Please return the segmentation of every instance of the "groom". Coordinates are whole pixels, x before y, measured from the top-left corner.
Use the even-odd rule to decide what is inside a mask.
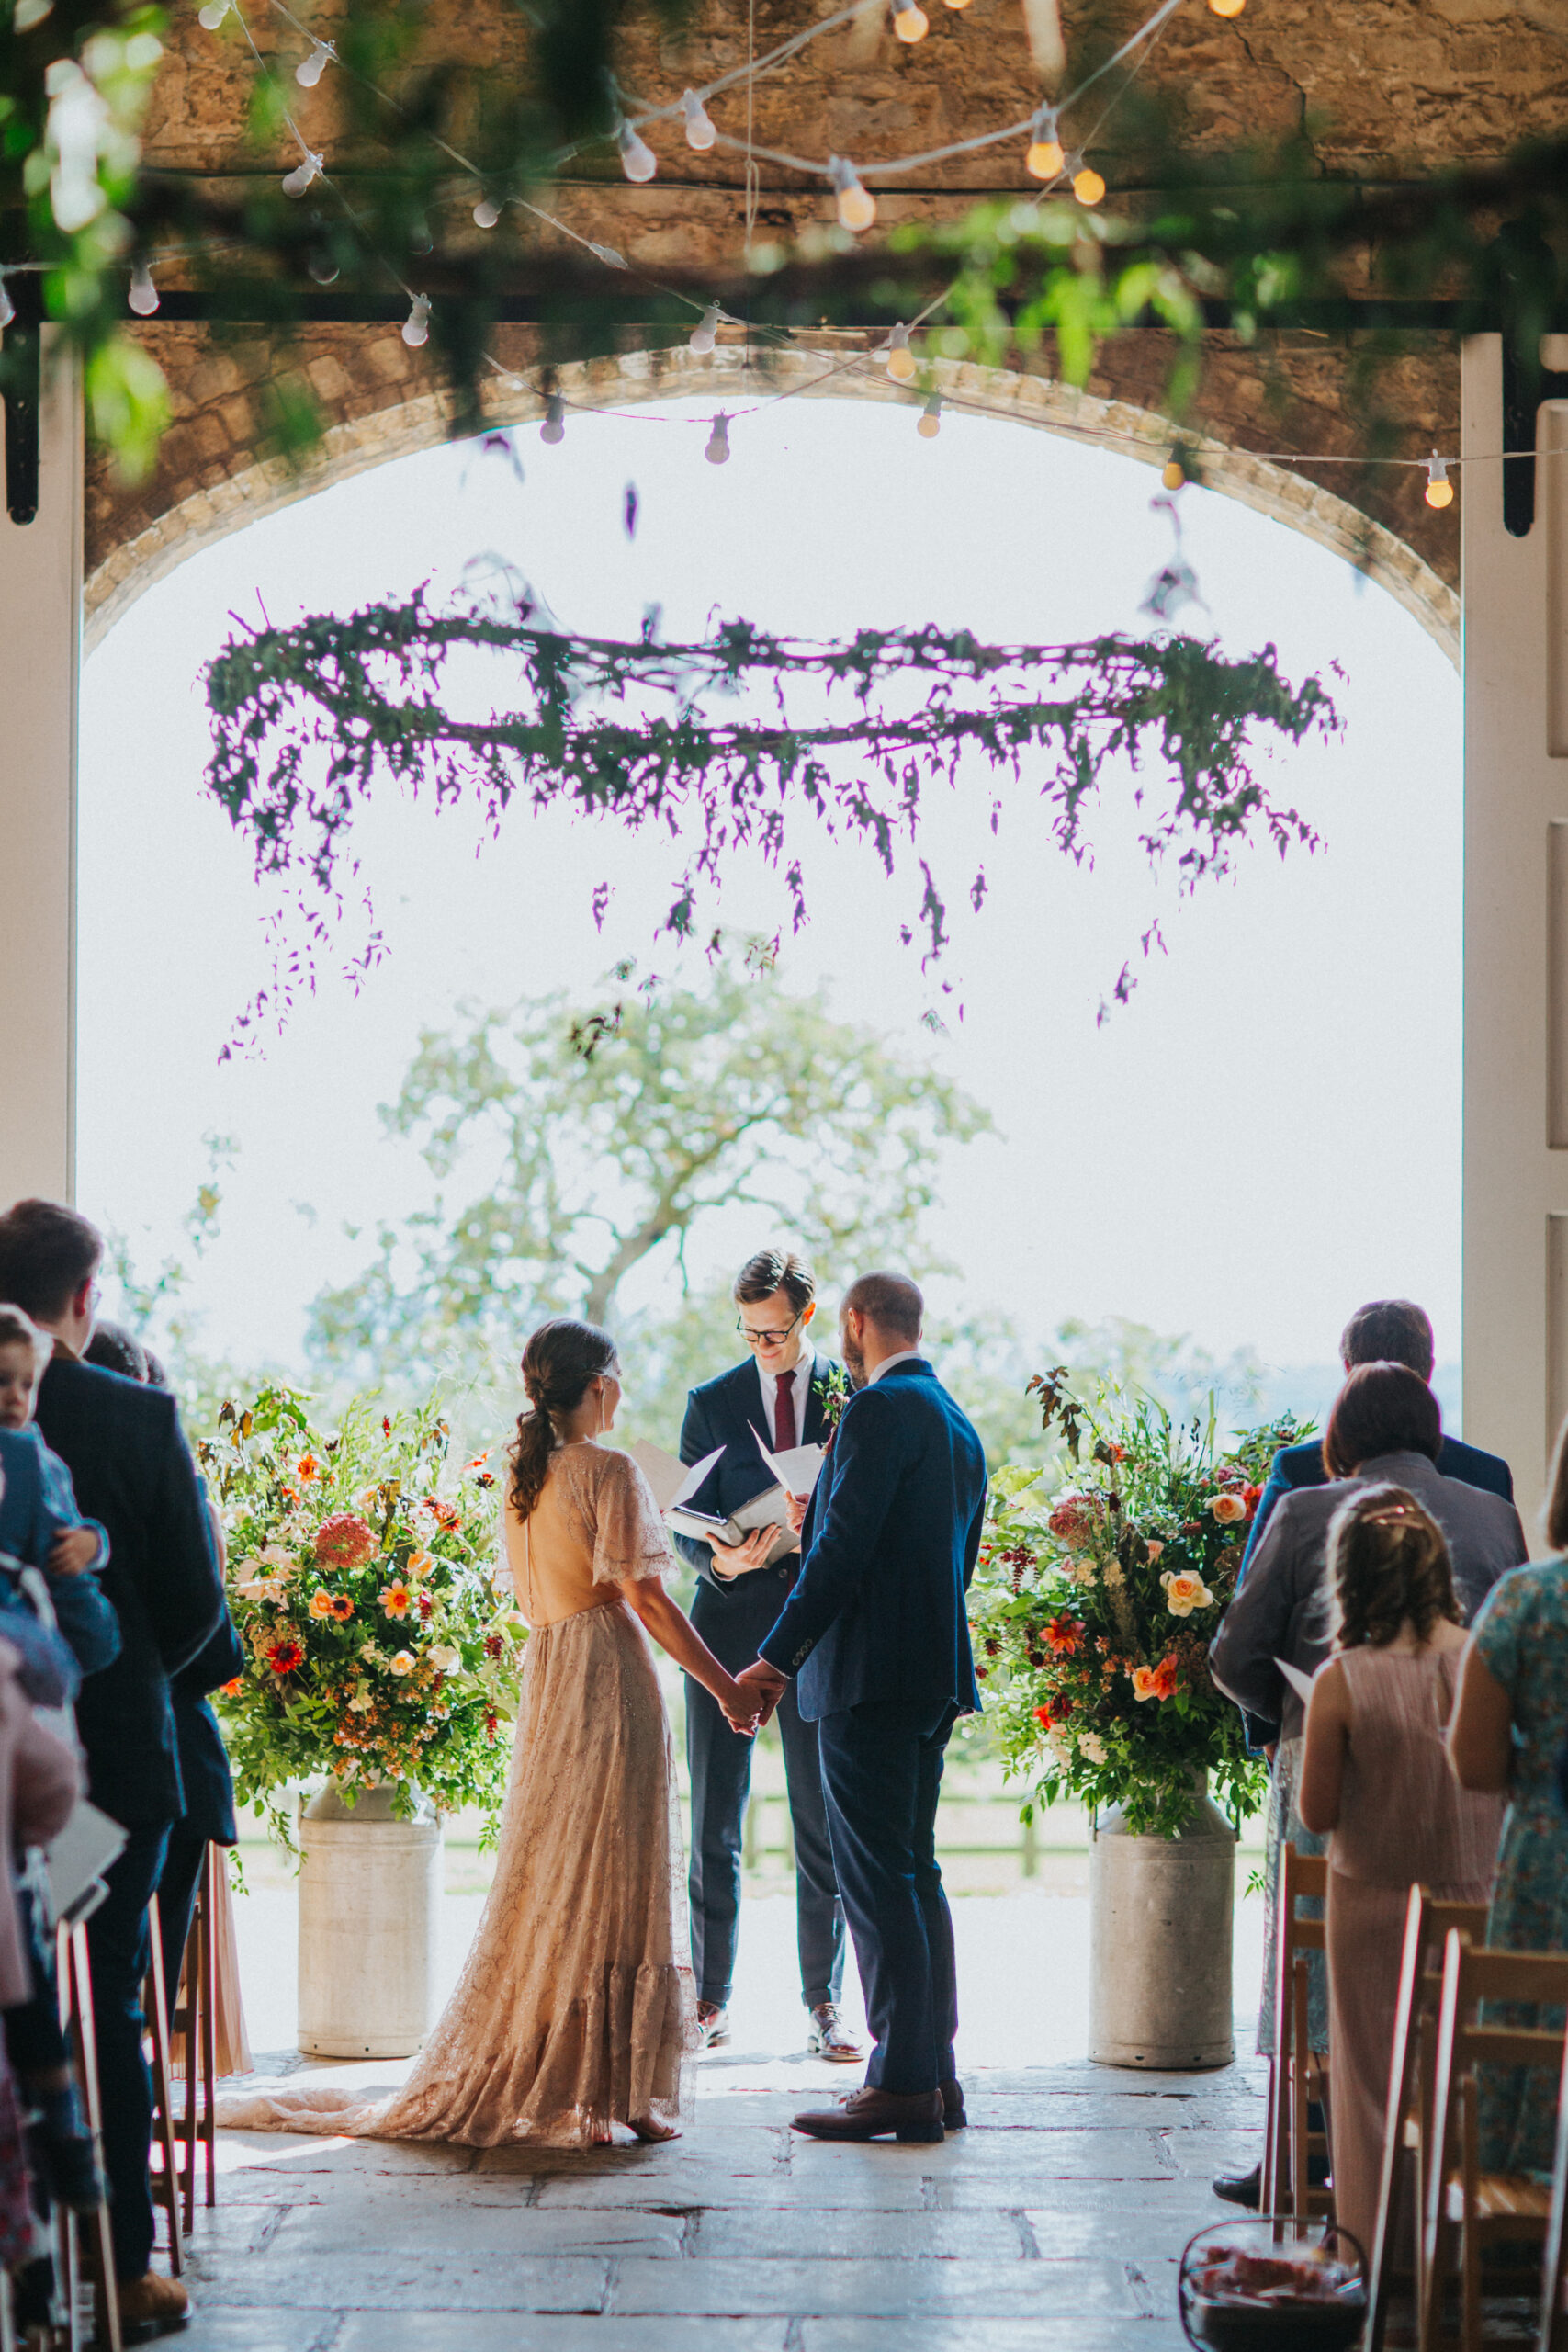
[[[852,1283],[840,1309],[843,1356],[854,1386],[806,1517],[801,1572],[782,1614],[740,1679],[758,1688],[770,1713],[795,1679],[800,1715],[818,1723],[830,1839],[875,2043],[863,2087],[836,2108],[795,2116],[795,2128],[820,2138],[933,2142],[966,2121],[953,2052],[957,2019],[953,1931],[935,1852],[935,1820],[946,1744],[957,1715],[978,1710],[964,1602],[981,1540],[987,1483],[980,1439],[919,1351],[922,1294],[905,1277],[873,1272]]]

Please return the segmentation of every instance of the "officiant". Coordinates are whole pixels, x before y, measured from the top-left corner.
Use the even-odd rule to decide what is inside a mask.
[[[814,1272],[796,1254],[766,1249],[747,1261],[732,1286],[747,1359],[689,1394],[679,1452],[689,1465],[723,1446],[723,1455],[691,1503],[716,1517],[730,1516],[775,1483],[757,1447],[760,1435],[776,1454],[829,1439],[826,1392],[840,1367],[814,1352],[809,1331],[817,1307]],[[705,2047],[726,2043],[740,1903],[742,1828],[750,1791],[754,1743],[730,1729],[715,1698],[686,1678],[687,1750],[692,1793],[690,1895],[693,1961]],[[863,2049],[839,2016],[845,1930],[825,1815],[816,1724],[801,1721],[792,1686],[778,1708],[795,1857],[798,1952],[809,2050],[833,2062],[858,2063]],[[781,1611],[801,1565],[798,1548],[766,1565],[778,1531],[769,1526],[736,1548],[677,1534],[674,1540],[699,1575],[690,1619],[710,1648],[732,1673],[750,1664]]]

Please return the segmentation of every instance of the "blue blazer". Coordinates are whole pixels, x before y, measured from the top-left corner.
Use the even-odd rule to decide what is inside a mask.
[[[773,1484],[758,1453],[752,1429],[767,1440],[769,1429],[760,1376],[754,1357],[690,1391],[680,1443],[680,1459],[689,1466],[724,1444],[724,1455],[693,1499],[695,1508],[716,1515],[731,1515]],[[829,1428],[823,1401],[829,1378],[838,1368],[830,1360],[817,1356],[798,1434],[799,1443],[824,1442]],[[712,1549],[704,1542],[677,1534],[672,1539],[682,1555],[715,1589],[730,1592],[752,1583],[750,1577],[726,1584],[712,1575]],[[778,1564],[784,1573],[791,1569],[793,1556]]]
[[[186,1831],[225,1847],[238,1843],[232,1775],[222,1735],[207,1694],[243,1673],[249,1661],[227,1606],[218,1628],[197,1657],[170,1679]]]
[[[875,1700],[926,1711],[949,1702],[962,1713],[979,1709],[966,1615],[966,1595],[980,1544],[987,1498],[986,1460],[977,1433],[923,1358],[906,1361],[849,1399],[813,1497],[802,1566],[792,1594],[759,1654],[779,1671],[796,1679],[800,1714],[809,1722]]]
[[[83,1363],[57,1350],[44,1374],[38,1404],[39,1430],[71,1471],[79,1505],[107,1528],[111,1552],[102,1582],[119,1621],[123,1646],[115,1663],[85,1681],[77,1708],[77,1725],[89,1766],[89,1798],[129,1829],[174,1822],[185,1810],[168,1677],[193,1660],[220,1623],[226,1606],[206,1498],[181,1427],[174,1397],[166,1392]]]
[[[12,1562],[47,1571],[50,1552],[58,1534],[86,1527],[98,1536],[101,1561],[108,1549],[102,1527],[84,1520],[77,1508],[68,1469],[47,1447],[35,1427],[0,1430],[0,1554]],[[83,1675],[98,1671],[114,1661],[121,1644],[117,1614],[100,1589],[96,1568],[73,1576],[48,1576],[50,1593],[66,1657],[63,1690],[51,1696],[34,1686],[26,1667],[20,1679],[23,1689],[38,1704],[58,1705],[75,1699]],[[28,1628],[52,1650],[55,1638],[35,1619],[30,1603],[14,1577],[0,1573],[0,1631],[27,1651],[32,1646]]]

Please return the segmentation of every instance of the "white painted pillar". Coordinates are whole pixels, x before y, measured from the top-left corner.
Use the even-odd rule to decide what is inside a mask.
[[[82,596],[83,440],[77,371],[70,362],[54,365],[46,328],[42,377],[39,501],[34,521],[16,524],[0,498],[0,1207],[27,1193],[70,1200],[74,1181],[75,899],[77,725]]]
[[[1478,336],[1464,345],[1461,467],[1465,806],[1463,1252],[1464,1435],[1509,1459],[1532,1551],[1540,1551],[1537,1524],[1551,1443],[1568,1408],[1568,458],[1543,454],[1568,438],[1568,405],[1541,408],[1533,529],[1519,538],[1505,531],[1502,501],[1503,395],[1500,337]],[[1411,1136],[1412,1182],[1419,1182],[1420,1136]]]

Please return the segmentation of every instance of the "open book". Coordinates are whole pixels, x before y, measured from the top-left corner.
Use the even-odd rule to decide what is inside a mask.
[[[689,1468],[665,1451],[643,1440],[627,1449],[648,1479],[666,1524],[676,1532],[728,1547],[739,1546],[752,1531],[771,1526],[778,1531],[762,1565],[768,1566],[799,1547],[799,1539],[787,1524],[789,1495],[808,1495],[824,1456],[820,1446],[796,1447],[776,1457],[758,1440],[759,1448],[775,1483],[729,1516],[714,1515],[692,1509],[691,1498],[699,1490],[724,1452],[723,1446]]]

